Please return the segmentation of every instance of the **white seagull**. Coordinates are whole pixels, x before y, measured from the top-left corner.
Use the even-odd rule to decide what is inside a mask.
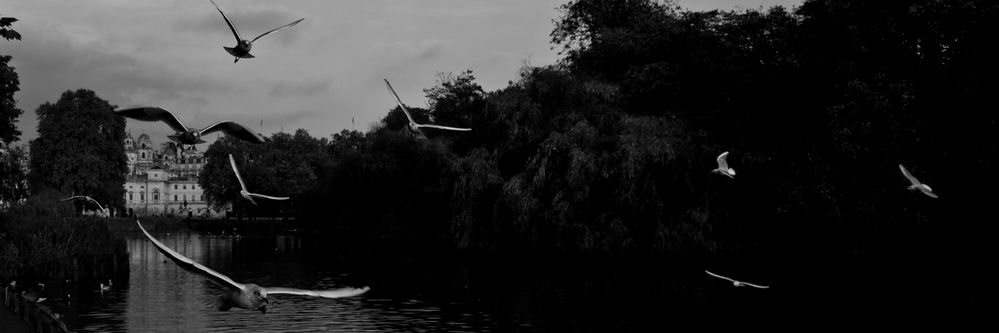
[[[245,141],[256,143],[265,143],[264,138],[258,134],[237,123],[230,121],[221,121],[199,130],[194,128],[190,128],[181,123],[178,118],[169,111],[158,107],[146,106],[131,106],[113,111],[118,115],[142,121],[161,121],[165,123],[175,130],[177,134],[168,136],[172,140],[181,144],[193,145],[206,142],[200,138],[207,134],[218,131],[223,131],[228,135],[232,136]]]
[[[731,281],[735,287],[741,287],[748,286],[763,289],[769,288],[769,286],[764,286],[736,280],[723,276],[713,273],[709,271],[705,270],[706,273],[714,277],[726,280]]]
[[[422,135],[422,132],[418,129],[421,127],[434,128],[446,130],[459,131],[470,131],[470,128],[462,128],[452,127],[430,124],[419,124],[415,122],[408,110],[403,104],[401,100],[392,87],[387,79],[383,79],[385,82],[387,87],[392,94],[395,98],[399,107],[401,108],[409,121],[408,125],[410,130],[418,134]]]
[[[268,295],[284,294],[310,296],[328,298],[340,298],[360,295],[368,291],[370,287],[354,288],[347,287],[327,290],[308,290],[279,287],[263,287],[251,283],[245,284],[237,283],[228,277],[198,263],[167,247],[149,234],[142,226],[140,222],[136,220],[138,226],[145,235],[157,248],[161,252],[182,268],[193,273],[201,275],[227,289],[224,293],[217,298],[215,305],[218,310],[223,311],[235,307],[266,312],[266,307],[269,302]]]
[[[254,56],[249,53],[252,47],[252,43],[265,36],[272,33],[297,24],[306,18],[302,18],[277,28],[268,31],[250,40],[243,39],[239,34],[237,30],[231,21],[218,6],[213,0],[210,0],[222,16],[236,38],[237,44],[235,47],[223,47],[227,52],[235,57],[234,63],[237,62],[241,58],[254,58]]]
[[[727,176],[732,179],[736,174],[735,170],[729,167],[726,160],[728,153],[727,151],[720,154],[717,158],[718,167],[710,172],[716,173]]]
[[[234,160],[233,156],[229,153],[229,158],[231,166],[241,186],[240,195],[244,198],[248,200],[255,205],[257,204],[253,199],[253,197],[257,197],[274,200],[288,200],[290,197],[280,197],[270,196],[248,192],[248,191],[239,171]]]
[[[938,196],[932,192],[931,187],[925,184],[923,184],[913,176],[899,163],[899,167],[904,176],[912,183],[908,188],[910,190],[919,190],[928,196],[932,198],[938,198]]]
[[[110,215],[107,209],[94,199],[88,196],[85,196],[76,195],[60,200],[63,201],[69,201],[79,199],[87,200],[96,204],[105,215],[105,216],[109,217]]]

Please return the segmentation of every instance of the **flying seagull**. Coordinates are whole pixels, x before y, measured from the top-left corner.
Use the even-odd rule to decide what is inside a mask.
[[[383,79],[385,82],[387,87],[392,94],[395,98],[399,106],[403,111],[409,121],[408,125],[410,130],[422,136],[422,132],[418,129],[421,127],[433,128],[456,131],[470,131],[470,128],[460,128],[437,125],[429,124],[419,124],[415,122],[408,110],[403,104],[401,100],[392,87],[387,79]]]
[[[245,184],[237,167],[232,154],[229,154],[229,160],[232,168],[241,186],[240,195],[244,198],[248,200],[255,205],[257,204],[253,199],[253,197],[257,197],[274,200],[288,200],[290,197],[276,197],[253,193],[248,192]]]
[[[78,199],[87,200],[97,205],[105,215],[106,216],[110,216],[110,215],[107,209],[100,204],[99,202],[92,198],[88,196],[83,196],[76,195],[60,200],[63,201],[69,201]]]
[[[736,174],[735,170],[729,167],[726,160],[728,153],[727,151],[720,154],[717,158],[718,167],[710,172],[716,173],[727,176],[730,178],[734,178],[735,174]]]
[[[229,135],[245,141],[256,143],[265,143],[264,138],[258,134],[237,123],[230,121],[221,121],[199,130],[194,128],[187,127],[180,122],[178,118],[169,111],[158,107],[146,106],[133,106],[120,109],[113,111],[118,115],[142,121],[161,121],[165,123],[175,130],[177,134],[168,136],[172,140],[180,144],[194,145],[206,142],[200,138],[207,134],[218,131],[222,131]]]
[[[213,0],[210,0],[222,16],[236,38],[237,44],[235,47],[223,47],[227,52],[235,57],[234,63],[238,61],[241,58],[254,58],[254,56],[249,53],[252,47],[252,43],[265,36],[272,33],[297,24],[306,18],[302,18],[280,27],[268,31],[250,40],[243,39],[231,21],[217,5]]]
[[[268,295],[287,294],[331,298],[338,298],[356,296],[368,291],[370,287],[354,288],[347,287],[327,290],[308,290],[279,287],[263,287],[252,283],[242,284],[234,281],[228,277],[198,263],[167,247],[147,232],[138,220],[136,220],[138,226],[145,235],[157,248],[161,252],[182,268],[193,273],[201,275],[214,282],[228,289],[228,290],[218,297],[215,303],[217,310],[224,311],[236,307],[253,310],[258,310],[262,313],[266,313],[266,307],[269,302]]]
[[[910,190],[919,190],[928,196],[932,198],[938,198],[938,196],[932,192],[931,187],[927,185],[922,183],[913,176],[899,163],[899,167],[904,176],[912,183],[908,188]]]
[[[709,271],[705,270],[706,273],[714,277],[726,280],[731,281],[735,287],[741,287],[748,286],[763,289],[769,288],[769,286],[764,286],[736,280],[723,276],[713,273]]]

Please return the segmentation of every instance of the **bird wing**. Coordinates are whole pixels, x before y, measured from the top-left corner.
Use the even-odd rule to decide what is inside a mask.
[[[931,197],[932,198],[938,198],[938,196],[934,193],[932,191],[929,187],[924,184],[924,185],[920,187],[920,190],[925,194]]]
[[[88,196],[85,196],[83,197],[97,205],[103,212],[105,209],[99,202],[92,198]]]
[[[335,289],[323,290],[306,290],[293,288],[277,287],[267,287],[264,288],[268,295],[279,294],[299,295],[329,298],[336,298],[356,296],[364,293],[371,289],[369,287],[355,288],[348,287]]]
[[[216,8],[220,13],[224,19],[234,35],[238,43],[243,40],[242,39],[237,30],[233,24],[224,13],[217,5],[213,0],[209,0]]]
[[[705,270],[706,273],[712,276],[730,281],[735,282],[733,279],[716,274],[711,272],[707,270]]]
[[[68,201],[80,198],[84,198],[86,196],[73,196],[60,200],[63,201]]]
[[[383,79],[385,82],[390,92],[392,93],[396,100],[399,106],[404,112],[407,118],[411,124],[416,124],[407,109],[403,104],[401,100],[392,87],[387,79]]]
[[[716,159],[720,169],[727,169],[729,168],[726,160],[728,153],[727,151],[719,155]]]
[[[252,43],[261,38],[267,35],[282,29],[290,27],[297,24],[305,19],[306,18],[302,18],[297,20],[283,26],[273,29],[262,34],[256,37],[249,42]]]
[[[420,127],[425,127],[442,129],[446,130],[461,131],[469,131],[472,129],[470,128],[460,128],[444,126],[439,125],[427,124],[418,124],[415,126]]]
[[[904,176],[914,185],[918,185],[921,184],[915,177],[908,172],[906,168],[900,164],[899,163],[899,167]]]
[[[242,189],[242,190],[247,191],[245,184],[238,169],[236,165],[233,157],[232,154],[229,154],[229,160],[232,168],[235,174],[236,175]]]
[[[241,290],[245,289],[244,285],[236,282],[228,277],[198,263],[169,248],[150,235],[142,226],[138,219],[136,221],[140,229],[151,242],[156,246],[158,250],[169,258],[182,268],[196,274],[202,275],[217,283]]]
[[[251,131],[245,127],[237,123],[230,121],[221,121],[200,130],[201,135],[203,135],[222,130],[228,135],[235,137],[242,140],[261,144],[265,142],[264,138],[258,134]]]
[[[265,195],[253,193],[249,193],[250,196],[274,200],[287,200],[291,197],[278,197]]]
[[[761,289],[766,289],[770,287],[768,286],[766,286],[758,285],[746,282],[741,282],[742,284],[753,287]]]
[[[173,129],[178,132],[184,132],[188,131],[187,127],[182,124],[172,113],[167,110],[158,107],[144,106],[135,106],[131,107],[123,108],[114,111],[114,113],[125,117],[143,121],[161,121],[167,124]]]

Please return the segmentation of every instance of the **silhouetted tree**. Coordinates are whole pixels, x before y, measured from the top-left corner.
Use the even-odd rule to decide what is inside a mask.
[[[122,143],[125,137],[125,120],[112,113],[114,107],[90,90],[65,91],[55,104],[47,102],[39,106],[36,112],[39,118],[38,137],[30,142],[30,164],[29,183],[32,194],[50,189],[66,194],[87,195],[112,207],[124,206],[124,187],[127,162]]]

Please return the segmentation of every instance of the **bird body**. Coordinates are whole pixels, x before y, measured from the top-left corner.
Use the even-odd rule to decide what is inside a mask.
[[[395,98],[399,107],[402,109],[408,121],[408,129],[412,132],[420,136],[424,136],[420,128],[422,127],[456,131],[470,131],[470,128],[461,128],[438,125],[430,124],[420,124],[415,122],[408,110],[401,101],[399,97],[396,93],[387,79],[382,79],[384,80],[389,91]]]
[[[918,190],[932,198],[939,198],[933,191],[931,187],[927,185],[922,183],[917,179],[909,173],[906,168],[899,163],[899,167],[903,175],[910,181],[911,185],[906,188],[913,191]]]
[[[728,153],[727,151],[719,155],[716,159],[718,166],[716,169],[712,170],[712,172],[726,176],[730,178],[734,178],[735,174],[735,170],[729,167],[726,160]]]
[[[142,121],[160,121],[171,127],[177,134],[168,136],[171,140],[181,144],[193,145],[203,143],[202,136],[213,132],[222,131],[229,135],[245,141],[256,143],[265,143],[264,138],[258,134],[237,123],[230,121],[221,121],[201,129],[186,127],[174,114],[167,110],[158,107],[146,106],[129,106],[131,107],[121,108],[113,112],[119,115],[125,117]]]
[[[747,286],[762,289],[766,289],[770,287],[768,286],[758,285],[746,282],[740,281],[727,277],[716,274],[709,271],[705,270],[706,273],[714,277],[718,278],[732,282],[734,287],[745,287]]]
[[[252,44],[259,39],[276,31],[293,26],[304,20],[304,18],[299,19],[290,23],[277,28],[272,29],[250,40],[244,39],[242,38],[232,22],[218,6],[213,0],[210,0],[222,16],[236,39],[237,45],[234,47],[223,47],[229,54],[235,57],[234,63],[237,62],[241,58],[254,58],[254,56],[249,53],[252,48]]]
[[[266,314],[266,308],[269,303],[268,295],[282,294],[299,295],[332,298],[350,297],[360,295],[368,291],[369,287],[355,288],[349,287],[317,291],[278,287],[264,287],[251,283],[244,284],[236,282],[227,276],[217,272],[169,248],[150,235],[142,226],[140,222],[136,220],[137,225],[150,242],[151,241],[158,250],[182,268],[190,272],[203,276],[227,289],[215,301],[216,310],[224,311],[234,307],[260,311]]]

